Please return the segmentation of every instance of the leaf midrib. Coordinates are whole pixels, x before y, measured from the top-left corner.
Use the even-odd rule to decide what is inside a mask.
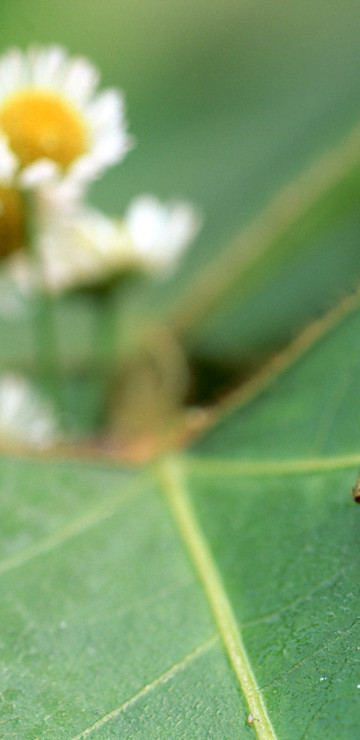
[[[248,706],[250,714],[256,718],[255,730],[259,740],[276,740],[276,736],[249,661],[233,611],[219,572],[208,547],[205,538],[197,521],[185,484],[184,471],[181,460],[174,457],[159,463],[157,467],[157,473],[168,505],[194,567],[198,575],[212,612],[229,659]]]

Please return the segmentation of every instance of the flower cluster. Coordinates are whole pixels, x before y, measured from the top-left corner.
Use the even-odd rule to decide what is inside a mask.
[[[51,292],[57,292],[83,284],[96,282],[129,268],[158,274],[170,272],[181,253],[199,229],[199,217],[191,205],[184,203],[163,204],[151,196],[142,196],[130,205],[123,219],[112,219],[88,206],[86,200],[88,186],[110,166],[120,162],[131,148],[132,140],[127,131],[123,95],[115,89],[98,92],[99,76],[97,70],[84,58],[70,58],[62,47],[54,46],[45,49],[32,47],[25,53],[13,48],[0,59],[0,255],[15,278],[35,285],[40,265],[42,286]]]
[[[102,322],[107,320],[108,300],[117,277],[130,271],[162,276],[171,272],[183,251],[197,232],[200,224],[199,216],[190,204],[179,202],[162,203],[150,195],[141,196],[130,204],[123,217],[112,218],[89,206],[86,200],[89,186],[109,167],[120,162],[132,147],[132,137],[128,134],[123,95],[115,89],[100,91],[98,71],[84,58],[71,58],[59,45],[47,48],[30,47],[26,54],[15,48],[0,58],[0,258],[2,269],[0,276],[0,313],[6,317],[19,315],[28,304],[34,327],[37,362],[31,380],[10,372],[0,377],[0,444],[20,444],[41,449],[59,442],[63,437],[61,430],[67,416],[60,357],[57,346],[53,296],[71,289],[91,290],[92,297],[97,296],[97,324],[105,338],[110,335]],[[116,356],[114,336],[110,349]],[[45,387],[50,398],[41,395]],[[29,294],[35,300],[26,301]]]

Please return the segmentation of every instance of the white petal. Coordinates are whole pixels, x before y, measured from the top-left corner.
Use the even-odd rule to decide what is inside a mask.
[[[123,117],[124,113],[124,103],[122,94],[115,90],[109,89],[98,95],[88,108],[88,113],[92,123],[92,125],[95,130],[110,125],[117,126],[119,122]]]
[[[142,196],[134,201],[129,208],[126,215],[126,223],[133,245],[134,253],[143,267],[156,272],[167,272],[174,267],[180,255],[194,238],[199,230],[201,223],[200,217],[196,210],[190,204],[181,202],[177,203],[163,204],[151,196]]]
[[[28,71],[25,59],[21,51],[15,48],[10,50],[0,61],[0,98],[19,88],[23,87],[28,82]]]
[[[35,448],[44,449],[53,445],[59,440],[59,429],[54,409],[29,382],[20,376],[7,374],[0,377],[0,439],[7,443],[15,443]]]
[[[53,181],[59,178],[60,174],[60,169],[57,163],[52,160],[43,158],[45,159],[38,160],[25,168],[19,176],[19,182],[20,186],[26,189],[30,189]]]
[[[131,245],[123,225],[112,219],[107,218],[96,210],[83,208],[76,216],[62,223],[58,231],[50,230],[42,236],[39,248],[39,254],[41,258],[47,286],[52,292],[60,292],[65,289],[87,283],[98,282],[108,276],[127,268],[131,263]]]
[[[91,152],[77,159],[69,171],[69,180],[72,179],[80,184],[95,179],[108,167],[121,161],[129,150],[132,142],[131,138],[120,134],[116,131],[101,139],[95,144]]]
[[[7,185],[11,183],[14,178],[16,171],[18,167],[18,160],[16,156],[9,147],[6,138],[0,135],[0,183]]]
[[[91,96],[93,95],[99,80],[99,75],[96,69],[84,59],[79,58],[70,63],[62,87],[63,92],[71,99],[80,106],[87,104]]]
[[[32,64],[32,81],[34,85],[41,87],[58,88],[63,78],[66,67],[66,63],[67,55],[65,50],[60,46],[54,46],[47,48],[30,47],[29,54]]]

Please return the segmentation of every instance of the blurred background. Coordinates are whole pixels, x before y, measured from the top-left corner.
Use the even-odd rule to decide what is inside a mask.
[[[261,212],[278,192],[345,136],[360,119],[360,6],[356,0],[215,0],[134,0],[122,3],[115,0],[72,0],[61,4],[56,0],[1,0],[1,50],[15,44],[24,48],[30,43],[65,45],[72,54],[86,55],[100,68],[103,85],[121,87],[126,95],[129,124],[137,145],[123,163],[106,174],[92,189],[91,201],[109,214],[122,214],[132,197],[151,192],[162,199],[181,198],[196,203],[205,218],[202,232],[170,282],[144,286],[128,300],[128,333],[145,318],[161,316],[176,332],[198,380],[195,397],[208,399],[288,342],[312,318],[322,313],[356,285],[360,276],[360,223],[358,201],[353,195],[332,226],[310,234],[290,256],[273,264],[245,299],[239,293],[235,274],[207,310],[197,312],[196,288],[189,290],[211,262]],[[191,317],[183,322],[182,311]]]

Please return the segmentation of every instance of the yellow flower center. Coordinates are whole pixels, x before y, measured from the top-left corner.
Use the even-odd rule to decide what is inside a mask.
[[[10,146],[18,157],[22,166],[30,164],[40,158],[49,158],[65,168],[87,151],[87,128],[79,113],[65,100],[49,91],[28,88],[6,99],[0,109],[0,127],[8,138]]]
[[[23,246],[25,241],[25,217],[23,204],[21,196],[17,190],[0,187],[0,259],[5,257]]]

